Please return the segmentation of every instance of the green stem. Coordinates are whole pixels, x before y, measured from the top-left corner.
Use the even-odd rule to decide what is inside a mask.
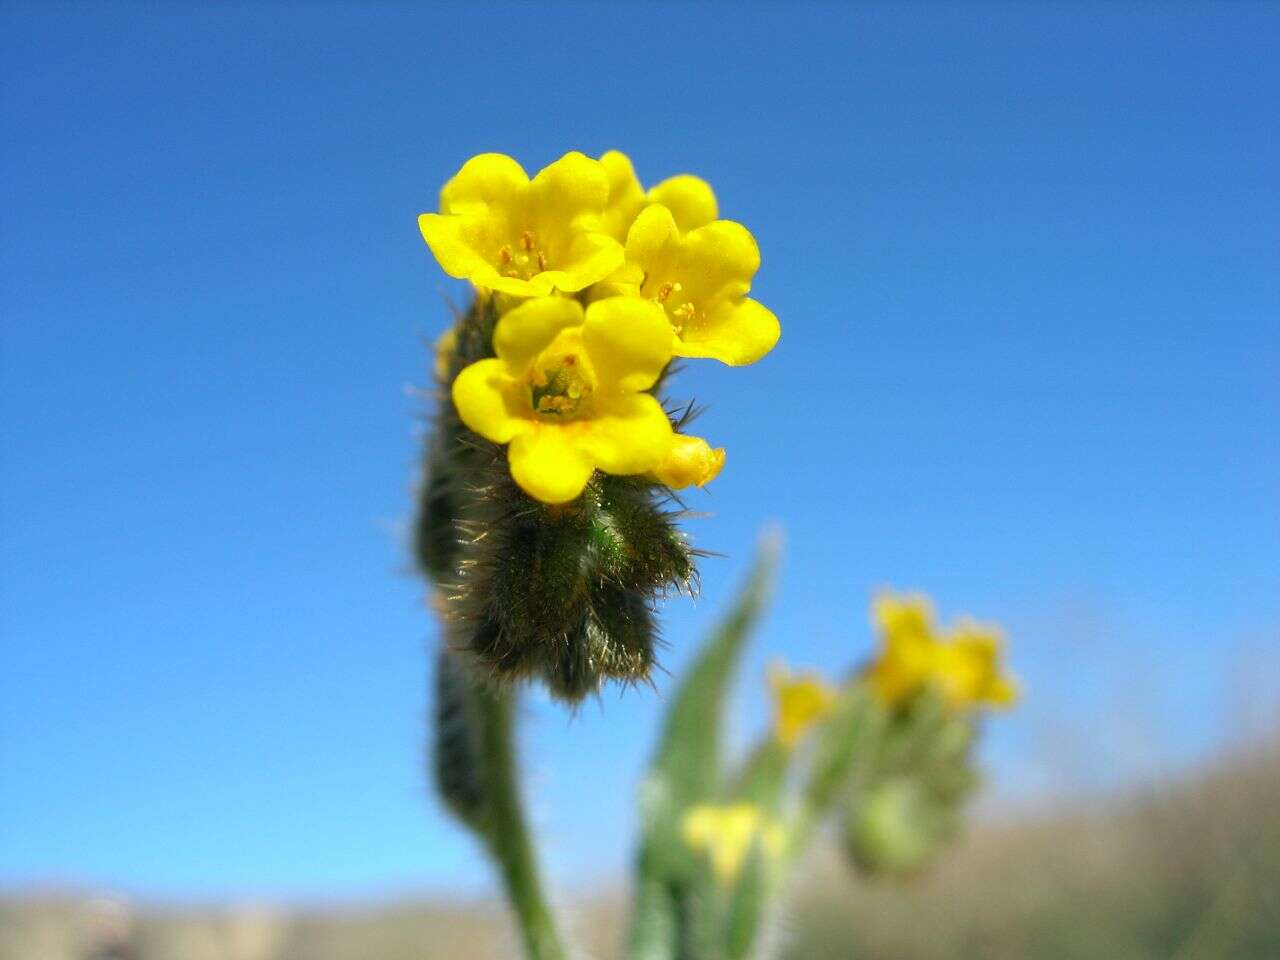
[[[509,900],[516,914],[528,957],[532,960],[565,960],[568,954],[557,932],[553,915],[542,888],[535,854],[525,820],[520,797],[514,739],[515,696],[504,692],[485,689],[477,684],[476,700],[484,762],[485,788],[484,794],[485,812],[483,822],[476,825],[500,870]]]

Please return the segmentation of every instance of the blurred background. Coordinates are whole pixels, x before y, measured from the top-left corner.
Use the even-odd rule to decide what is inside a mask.
[[[671,393],[711,401],[699,432],[728,449],[728,463],[686,528],[705,550],[702,598],[665,606],[666,668],[676,674],[744,571],[761,525],[776,521],[788,538],[781,590],[748,662],[732,728],[742,745],[769,721],[763,670],[773,657],[839,674],[871,651],[866,602],[880,586],[928,591],[945,619],[966,613],[1005,625],[1024,702],[987,723],[983,759],[988,781],[968,834],[932,875],[905,890],[854,885],[831,856],[815,857],[784,924],[794,958],[1196,958],[1280,956],[1280,434],[1280,6],[1273,4],[67,4],[11,1],[0,6],[0,534],[0,957],[241,959],[511,956],[513,939],[481,852],[436,806],[421,768],[431,646],[438,640],[406,547],[434,340],[467,291],[439,271],[414,222],[466,157],[497,149],[535,170],[569,150],[626,150],[646,184],[689,171],[712,181],[724,215],[750,227],[764,255],[754,294],[782,318],[780,347],[750,369],[691,365]],[[527,697],[524,755],[548,868],[575,925],[601,957],[613,956],[634,822],[633,792],[664,706],[659,691],[608,691],[576,712]]]

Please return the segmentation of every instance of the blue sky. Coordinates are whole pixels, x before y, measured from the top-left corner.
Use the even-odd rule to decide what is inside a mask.
[[[777,521],[788,537],[782,590],[752,654],[732,717],[739,744],[764,724],[761,672],[772,655],[838,672],[868,651],[867,598],[882,584],[930,591],[946,617],[965,612],[1005,623],[1028,698],[1019,712],[993,720],[984,754],[995,796],[1017,801],[1141,774],[1205,753],[1239,726],[1241,704],[1274,696],[1280,611],[1280,190],[1280,10],[1270,5],[393,5],[7,4],[0,11],[0,244],[3,659],[0,663],[0,885],[82,883],[159,897],[368,896],[391,890],[490,890],[479,852],[434,806],[420,771],[429,647],[437,640],[405,550],[431,341],[464,291],[434,265],[414,222],[470,154],[500,149],[534,170],[568,150],[626,149],[647,181],[690,170],[715,184],[723,215],[749,225],[764,253],[754,293],[783,320],[780,347],[749,369],[694,364],[673,387],[710,405],[702,431],[730,452],[725,474],[693,504],[711,515],[688,524],[699,545],[726,555],[703,563],[704,597],[666,607],[667,666],[677,672],[743,572],[761,525]],[[555,876],[569,884],[621,872],[631,834],[633,789],[663,706],[660,694],[610,692],[572,716],[535,695],[524,708],[533,807]]]

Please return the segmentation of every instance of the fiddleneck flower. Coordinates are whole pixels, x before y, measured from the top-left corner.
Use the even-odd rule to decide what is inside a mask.
[[[905,702],[927,683],[933,664],[933,607],[928,598],[919,594],[895,596],[887,594],[875,597],[872,604],[872,623],[881,636],[881,653],[867,671],[867,679],[873,692],[885,704],[896,704]]]
[[[753,803],[737,803],[726,805],[702,804],[690,808],[681,820],[681,836],[690,849],[708,856],[713,874],[721,884],[728,885],[738,878],[752,848],[758,843],[762,851],[771,858],[778,858],[785,851],[786,837],[783,828],[771,820]]]
[[[881,654],[866,671],[866,678],[874,694],[887,705],[895,706],[904,703],[926,686],[934,686],[951,708],[960,710],[985,706],[999,707],[1012,704],[1017,698],[1016,682],[1000,671],[1001,636],[998,629],[966,620],[947,633],[939,634],[934,627],[932,606],[927,598],[919,594],[906,596],[887,595],[876,598],[873,604],[873,621],[883,637]]]
[[[604,231],[620,242],[625,242],[628,232],[636,217],[647,204],[658,203],[668,207],[681,230],[688,231],[716,220],[718,216],[718,206],[713,190],[705,180],[688,174],[674,176],[645,191],[636,174],[630,158],[620,151],[611,150],[600,157],[600,162],[605,169],[609,179],[609,198],[603,217]]]
[[[662,306],[669,321],[674,355],[684,357],[711,357],[731,365],[745,365],[760,359],[776,344],[781,331],[776,315],[746,295],[761,261],[755,240],[742,224],[718,219],[684,233],[668,207],[652,203],[638,215],[626,238],[626,264],[610,281]]]
[[[447,274],[469,280],[478,287],[521,297],[547,296],[555,290],[576,292],[610,275],[624,260],[620,242],[603,231],[601,219],[609,196],[609,181],[604,166],[580,153],[571,151],[539,172],[531,181],[516,160],[495,152],[472,157],[441,191],[440,213],[424,213],[418,218],[421,234]]]
[[[669,453],[673,427],[657,399],[647,393],[671,358],[664,314],[656,305],[638,298],[614,298],[593,302],[586,310],[576,301],[558,296],[528,300],[502,316],[493,334],[496,357],[478,361],[463,369],[454,382],[451,394],[460,417],[471,430],[496,443],[509,444],[508,457],[512,477],[528,494],[546,503],[565,503],[579,496],[596,468],[611,474],[630,475],[654,471]]]
[[[784,664],[778,663],[771,667],[768,678],[775,705],[775,734],[779,742],[788,747],[794,747],[809,729],[830,715],[836,703],[836,691],[815,672],[793,675]]]
[[[964,621],[950,632],[935,654],[934,679],[949,703],[958,708],[982,705],[997,707],[1009,706],[1015,702],[1018,694],[1016,681],[1001,672],[1000,656],[1003,643],[999,628],[970,621]]]

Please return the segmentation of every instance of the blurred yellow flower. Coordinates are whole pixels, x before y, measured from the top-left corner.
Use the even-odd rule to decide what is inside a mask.
[[[771,667],[768,678],[775,705],[775,733],[779,741],[789,748],[797,744],[810,727],[828,717],[836,704],[836,690],[816,673],[793,674],[780,662]]]
[[[928,680],[933,664],[933,609],[930,600],[921,594],[899,596],[883,595],[874,598],[872,606],[872,622],[881,635],[882,647],[880,655],[869,668],[867,679],[874,693],[884,702],[890,704],[902,703],[921,689]]]
[[[466,366],[453,383],[452,396],[460,417],[470,429],[496,443],[509,444],[508,457],[512,477],[528,494],[546,503],[565,503],[578,497],[595,469],[618,475],[653,472],[668,454],[673,433],[670,421],[656,398],[644,391],[651,387],[671,357],[663,312],[651,302],[636,298],[613,298],[592,303],[586,310],[576,301],[558,296],[528,300],[501,317],[493,333],[496,356]]]
[[[935,681],[950,703],[959,706],[974,705],[1009,706],[1017,700],[1017,685],[1009,676],[1000,674],[1001,633],[997,628],[966,621],[952,631],[936,652]]]
[[[882,637],[881,654],[866,671],[866,678],[873,692],[887,705],[900,705],[928,685],[936,688],[952,708],[1010,705],[1017,699],[1015,681],[1000,672],[1001,637],[998,629],[965,620],[948,633],[938,634],[933,623],[933,608],[927,597],[917,594],[900,596],[882,595],[873,601],[872,618]]]
[[[695,485],[701,487],[713,480],[721,471],[725,458],[724,448],[712,448],[703,438],[682,434],[674,434],[665,458],[653,472],[657,479],[673,489],[680,489]]]
[[[456,346],[457,336],[457,328],[451,327],[438,338],[435,344],[435,353],[434,370],[437,380],[443,383],[448,381],[453,352]]]
[[[424,213],[418,218],[421,234],[447,274],[469,280],[478,287],[521,297],[546,296],[555,290],[576,292],[610,275],[624,260],[620,242],[603,232],[602,217],[609,195],[609,179],[601,163],[572,151],[539,172],[531,181],[515,159],[496,153],[481,154],[469,160],[441,191],[440,213]]]
[[[709,857],[713,873],[722,884],[728,885],[737,879],[752,848],[758,843],[762,851],[771,858],[779,857],[785,850],[786,837],[783,828],[769,818],[753,803],[737,803],[726,805],[703,804],[692,807],[685,813],[681,823],[682,838],[690,848]]]
[[[775,345],[781,332],[777,318],[767,308],[746,296],[761,259],[754,239],[741,224],[719,219],[683,233],[669,207],[652,203],[638,215],[628,234],[626,244],[626,265],[612,279],[614,283],[662,305],[671,324],[674,355],[685,357],[711,357],[731,365],[745,365],[760,359]]]
[[[623,243],[638,213],[649,203],[660,203],[669,209],[680,229],[687,231],[714,221],[718,216],[718,205],[712,188],[705,180],[688,174],[679,175],[666,179],[646,192],[635,173],[631,160],[626,154],[616,150],[606,152],[600,159],[609,179],[609,197],[603,218],[604,232]]]

